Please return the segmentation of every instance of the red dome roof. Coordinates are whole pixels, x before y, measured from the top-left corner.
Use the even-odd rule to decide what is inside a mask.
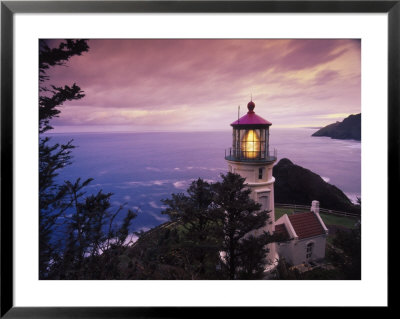
[[[246,115],[245,115],[231,124],[232,125],[272,125],[272,123],[257,115],[254,113],[255,103],[252,101],[250,101],[247,106],[249,111],[248,111]]]

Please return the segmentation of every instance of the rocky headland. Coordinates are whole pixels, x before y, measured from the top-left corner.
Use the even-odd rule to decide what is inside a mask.
[[[325,136],[330,137],[334,139],[351,139],[361,141],[361,113],[355,115],[351,115],[346,118],[341,122],[332,123],[320,129],[311,135],[313,136]]]

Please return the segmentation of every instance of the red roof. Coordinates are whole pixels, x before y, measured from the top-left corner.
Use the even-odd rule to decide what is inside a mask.
[[[279,236],[282,236],[282,239],[285,240],[289,239],[289,235],[286,229],[285,224],[278,224],[276,225],[275,226],[275,234]]]
[[[241,125],[256,124],[271,125],[272,123],[255,114],[255,112],[249,112],[244,116],[239,119],[234,122],[230,124],[232,125]]]
[[[248,110],[247,114],[242,117],[231,124],[232,125],[261,125],[272,125],[272,123],[255,114],[254,110],[255,104],[253,101],[250,101],[247,106],[248,106]]]
[[[297,213],[289,215],[288,216],[291,223],[299,239],[313,237],[318,235],[325,234],[324,230],[318,219],[313,212],[307,212],[303,213]]]

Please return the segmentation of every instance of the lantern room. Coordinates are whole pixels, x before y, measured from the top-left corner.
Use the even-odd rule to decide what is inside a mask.
[[[225,159],[232,161],[270,162],[276,161],[276,151],[272,154],[270,154],[269,147],[269,128],[272,124],[272,123],[255,114],[254,110],[255,106],[255,102],[251,101],[247,104],[248,110],[247,114],[230,124],[233,128],[232,143],[232,147],[227,150],[225,154]]]

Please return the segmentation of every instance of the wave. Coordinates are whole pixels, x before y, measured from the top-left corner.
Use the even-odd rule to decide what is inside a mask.
[[[170,182],[170,180],[155,180],[151,181],[135,181],[125,182],[124,184],[128,185],[137,186],[160,186],[166,184]]]
[[[192,180],[179,180],[181,181],[177,181],[173,183],[173,186],[178,189],[187,189],[189,185]]]
[[[154,202],[156,201],[150,201],[149,204],[151,207],[158,209],[166,209],[167,207],[168,206],[162,205],[158,205]]]
[[[357,193],[349,193],[345,192],[345,195],[350,199],[353,204],[357,204],[357,198],[361,198],[361,194]]]
[[[145,167],[146,170],[150,171],[161,172],[161,169],[153,167]]]
[[[180,180],[173,183],[173,186],[178,189],[182,189],[186,190],[190,185],[193,181],[198,180],[191,178],[193,179],[184,180]],[[206,182],[210,184],[213,183],[215,183],[215,180],[211,179],[202,179]]]
[[[146,213],[151,216],[155,219],[160,222],[166,222],[170,219],[168,217],[164,217],[157,214],[149,211],[149,212]]]

